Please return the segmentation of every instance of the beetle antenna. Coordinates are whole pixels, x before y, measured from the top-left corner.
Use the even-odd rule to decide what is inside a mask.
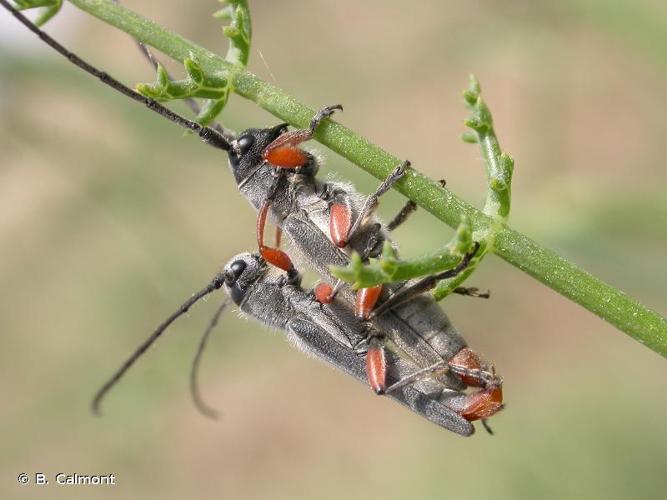
[[[158,70],[160,62],[151,49],[146,44],[135,38],[134,40],[138,48],[147,61],[150,63],[154,70]],[[229,130],[227,130],[218,123],[214,122],[211,126],[213,128],[225,137],[230,142],[234,140],[234,134]],[[194,98],[189,97],[182,100],[185,102],[185,103],[195,115],[199,115],[202,109]],[[112,2],[120,5],[120,0],[112,0]],[[169,73],[167,72],[167,77],[171,82],[172,79]]]
[[[155,330],[134,352],[112,376],[96,393],[91,404],[91,410],[96,415],[100,415],[100,406],[102,401],[106,395],[118,382],[131,367],[178,317],[186,313],[194,304],[207,295],[220,288],[224,283],[224,272],[219,272],[206,287],[192,295],[189,299],[180,306],[178,310],[171,315],[162,323]]]
[[[201,413],[209,418],[216,419],[220,415],[218,411],[206,404],[201,396],[198,379],[199,368],[201,363],[202,356],[208,340],[211,334],[217,325],[220,317],[229,302],[229,299],[225,299],[215,312],[208,325],[201,339],[191,366],[190,379],[190,391],[194,404]]]
[[[114,78],[83,60],[40,29],[16,9],[6,0],[0,0],[0,4],[13,14],[16,18],[43,41],[75,65],[98,79],[120,93],[144,105],[153,111],[182,127],[197,133],[204,142],[214,147],[227,151],[231,150],[231,144],[221,133],[212,128],[203,126],[191,120],[186,119],[154,100],[144,96],[126,86]]]

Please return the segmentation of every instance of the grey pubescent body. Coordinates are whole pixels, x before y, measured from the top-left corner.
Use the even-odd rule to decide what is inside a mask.
[[[349,255],[353,250],[363,254],[370,239],[377,242],[374,246],[381,249],[384,240],[389,240],[387,232],[373,217],[363,223],[354,235],[345,249],[338,248],[328,237],[330,216],[329,203],[324,198],[336,193],[351,208],[353,222],[363,205],[363,198],[349,185],[341,183],[325,183],[318,181],[312,170],[310,175],[301,175],[291,172],[285,174],[279,181],[271,205],[270,216],[288,237],[299,258],[324,278],[335,281],[329,270],[329,266],[346,266],[350,260]],[[395,346],[394,351],[408,357],[420,368],[426,368],[444,360],[449,360],[467,344],[432,297],[428,295],[422,295],[400,305],[373,320],[374,324]],[[241,192],[257,210],[262,206],[275,180],[273,169],[263,163],[261,153],[279,134],[278,128],[268,129],[251,129],[240,134],[239,139],[249,134],[256,138],[252,147],[242,153],[233,149],[229,152],[230,166]],[[448,372],[438,377],[449,388],[462,391],[466,386],[459,378]],[[348,286],[343,286],[339,293],[349,304],[354,303],[354,291]],[[405,285],[405,284],[385,286],[383,298]]]
[[[230,269],[233,263],[244,262],[246,266],[232,289],[228,283],[225,288],[244,314],[268,326],[284,331],[291,342],[304,352],[328,363],[362,382],[367,383],[364,358],[354,349],[366,336],[363,326],[345,304],[335,303],[327,305],[320,304],[311,293],[304,291],[299,284],[289,282],[286,276],[272,276],[265,264],[258,255],[243,253],[230,260],[225,269]],[[432,379],[423,379],[400,387],[388,395],[435,424],[464,436],[474,433],[473,425],[446,405],[460,406],[460,401],[465,397],[461,392],[449,390]],[[387,361],[388,370],[387,379],[390,385],[416,372],[420,368],[410,361],[390,354]]]

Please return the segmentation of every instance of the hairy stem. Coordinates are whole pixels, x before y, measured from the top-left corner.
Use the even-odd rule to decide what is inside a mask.
[[[494,253],[551,288],[591,311],[656,352],[667,357],[667,320],[611,286],[606,284],[510,227],[500,228],[495,237]],[[181,62],[194,54],[205,73],[212,75],[219,74],[232,80],[236,93],[250,100],[277,117],[297,127],[306,127],[314,111],[276,87],[263,81],[253,74],[227,62],[223,58],[108,0],[69,0],[72,4]],[[489,217],[435,182],[411,169],[406,176],[395,185],[396,189],[451,227],[457,227],[463,216],[467,216],[474,230],[489,227],[493,222]],[[314,135],[317,140],[379,179],[385,179],[400,160],[349,129],[331,120],[326,120]]]

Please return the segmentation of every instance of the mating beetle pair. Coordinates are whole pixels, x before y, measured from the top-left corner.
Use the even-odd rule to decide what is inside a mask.
[[[388,392],[414,410],[440,425],[463,435],[473,433],[472,421],[490,416],[502,408],[501,382],[491,367],[471,351],[436,303],[422,292],[438,279],[452,276],[464,268],[469,256],[455,269],[412,283],[403,283],[363,290],[355,295],[347,286],[319,288],[309,294],[301,289],[298,274],[287,254],[278,248],[265,245],[263,236],[265,221],[271,215],[305,261],[323,277],[330,279],[329,267],[347,265],[350,251],[356,251],[364,258],[378,255],[383,242],[388,239],[386,229],[371,216],[378,197],[403,175],[406,165],[400,165],[375,194],[365,201],[346,185],[320,182],[316,179],[317,163],[314,157],[299,148],[298,144],[310,138],[320,121],[331,113],[331,107],[316,115],[309,129],[288,132],[285,125],[264,129],[250,129],[231,141],[216,131],[182,118],[153,100],[140,96],[106,74],[93,68],[32,25],[4,0],[0,1],[20,20],[48,44],[82,68],[117,90],[173,121],[197,132],[204,141],[228,152],[233,172],[240,190],[258,211],[258,244],[261,257],[245,254],[234,259],[206,289],[206,293],[224,285],[242,311],[264,323],[284,329],[306,349],[358,378],[367,379],[376,392]],[[95,398],[95,408],[107,391],[179,313],[160,326],[154,334],[102,389]],[[265,260],[286,272],[287,276],[271,277],[266,268]],[[468,386],[480,389],[468,394],[461,392]],[[194,302],[191,298],[179,312],[183,312]]]
[[[283,126],[245,131],[231,144],[230,165],[240,190],[259,211],[258,242],[262,256],[271,263],[290,274],[294,272],[291,261],[277,249],[268,249],[263,242],[262,235],[268,206],[274,218],[300,254],[322,277],[331,278],[329,267],[346,265],[353,250],[363,257],[377,256],[378,250],[389,237],[387,230],[372,215],[379,196],[404,174],[407,164],[399,165],[374,193],[364,201],[347,185],[319,181],[315,176],[317,164],[313,156],[297,148],[297,143],[311,137],[320,120],[339,107],[333,106],[316,113],[309,129],[287,132]],[[348,286],[341,287],[342,301],[354,302],[357,319],[368,323],[366,369],[368,381],[376,392],[383,393],[386,389],[387,351],[383,344],[387,338],[397,351],[407,356],[423,370],[435,366],[447,372],[438,378],[445,387],[454,390],[462,390],[467,386],[483,388],[474,395],[468,406],[457,410],[472,420],[492,415],[501,408],[500,379],[493,374],[492,368],[467,348],[465,342],[449,322],[433,299],[422,292],[434,286],[438,280],[454,276],[464,270],[474,251],[454,269],[418,281],[391,285],[383,293],[381,287],[360,290],[354,298]],[[331,302],[331,293],[322,293],[320,286],[314,290],[315,297],[325,304]],[[234,151],[234,144],[246,145]],[[377,300],[383,301],[374,309]]]

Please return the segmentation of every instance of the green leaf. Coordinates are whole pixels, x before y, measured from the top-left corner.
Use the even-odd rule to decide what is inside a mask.
[[[227,5],[213,14],[215,18],[231,24],[223,27],[223,35],[229,39],[229,46],[227,54],[225,58],[229,63],[243,67],[247,66],[250,54],[251,38],[252,33],[251,26],[251,18],[246,0],[218,0],[223,4]]]
[[[16,0],[15,3],[18,10],[23,10],[35,8],[40,8],[39,14],[34,24],[40,27],[45,24],[59,12],[62,7],[62,0]]]
[[[467,127],[471,128],[473,132],[466,132],[463,137],[465,142],[479,144],[484,160],[487,176],[487,192],[484,212],[495,219],[501,224],[506,222],[510,211],[511,185],[514,163],[510,155],[502,151],[494,129],[491,111],[481,96],[481,87],[474,75],[470,75],[469,86],[463,93],[464,101],[471,114],[464,122]]]
[[[198,123],[205,126],[213,123],[226,104],[232,91],[229,81],[225,76],[207,76],[196,59],[192,57],[184,58],[184,67],[188,78],[181,80],[171,80],[165,68],[158,62],[155,82],[151,84],[141,83],[136,85],[136,90],[145,96],[161,102],[166,102],[177,99],[203,98],[205,101],[196,119]]]
[[[204,85],[204,74],[200,66],[195,60],[191,58],[187,58],[184,62],[185,71],[193,82],[200,86]]]
[[[168,73],[162,65],[158,63],[155,83],[140,83],[136,85],[136,90],[143,95],[151,98],[160,102],[167,102],[177,99],[205,99],[196,118],[197,123],[206,126],[212,124],[224,108],[234,90],[230,79],[223,73],[207,74],[194,54],[190,53],[189,57],[182,59],[187,78],[180,80],[171,80]],[[214,14],[215,18],[231,22],[228,26],[223,27],[223,32],[229,40],[229,47],[226,60],[234,65],[245,67],[249,58],[251,37],[251,28],[250,15],[246,0],[219,0],[226,6]]]

